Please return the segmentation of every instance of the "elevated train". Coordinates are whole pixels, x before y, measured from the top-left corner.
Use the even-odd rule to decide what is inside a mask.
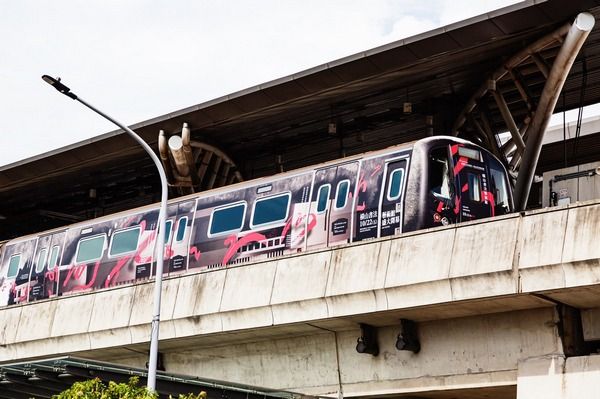
[[[300,252],[383,237],[410,231],[509,213],[514,208],[506,169],[492,154],[472,143],[452,137],[436,136],[397,146],[175,199],[169,202],[165,254],[165,275],[199,272]],[[158,204],[144,207],[8,241],[0,249],[0,307],[147,280],[153,276],[153,251],[157,228]]]

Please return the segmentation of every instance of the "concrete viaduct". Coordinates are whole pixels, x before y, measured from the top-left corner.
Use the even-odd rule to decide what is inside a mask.
[[[600,202],[592,201],[424,231],[333,249],[299,254],[281,259],[168,279],[164,288],[160,351],[167,371],[329,397],[393,397],[444,398],[590,398],[597,394],[596,383],[600,375],[600,356],[594,355],[594,341],[600,340],[600,251],[597,228],[600,223]],[[96,293],[65,297],[0,309],[0,362],[64,354],[142,367],[146,363],[152,284],[117,287]],[[395,349],[401,319],[414,320],[421,348],[418,353]],[[355,351],[361,323],[375,327],[380,354],[376,356]]]

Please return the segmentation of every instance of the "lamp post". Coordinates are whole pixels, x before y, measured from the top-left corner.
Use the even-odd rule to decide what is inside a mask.
[[[44,74],[41,78],[61,93],[72,99],[77,101],[125,131],[144,148],[156,166],[160,177],[162,190],[161,197],[161,203],[158,218],[158,228],[156,252],[157,253],[156,272],[154,291],[154,299],[152,319],[150,350],[148,369],[147,388],[155,392],[158,354],[158,342],[160,318],[160,310],[162,285],[165,232],[168,194],[168,185],[165,172],[159,159],[147,143],[142,138],[129,128],[85,101],[72,92],[69,87],[60,82],[60,80]]]

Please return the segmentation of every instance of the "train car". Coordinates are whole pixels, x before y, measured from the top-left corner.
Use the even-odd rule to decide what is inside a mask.
[[[300,252],[399,234],[405,232],[509,213],[513,208],[508,176],[504,166],[489,152],[474,144],[454,137],[436,136],[407,144],[233,185],[172,200],[168,205],[165,241],[165,274],[203,271]],[[10,305],[141,281],[153,275],[158,205],[145,207],[6,242],[0,249],[0,306]]]

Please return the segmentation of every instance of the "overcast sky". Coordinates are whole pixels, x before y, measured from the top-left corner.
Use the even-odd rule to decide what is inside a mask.
[[[244,0],[214,1],[192,0],[153,1],[135,0],[90,0],[84,1],[0,0],[0,166],[114,130],[113,126],[79,104],[57,93],[39,79],[42,74],[57,76],[83,98],[125,123],[131,124],[158,116],[380,45],[515,3],[511,0],[264,0],[258,1]]]

